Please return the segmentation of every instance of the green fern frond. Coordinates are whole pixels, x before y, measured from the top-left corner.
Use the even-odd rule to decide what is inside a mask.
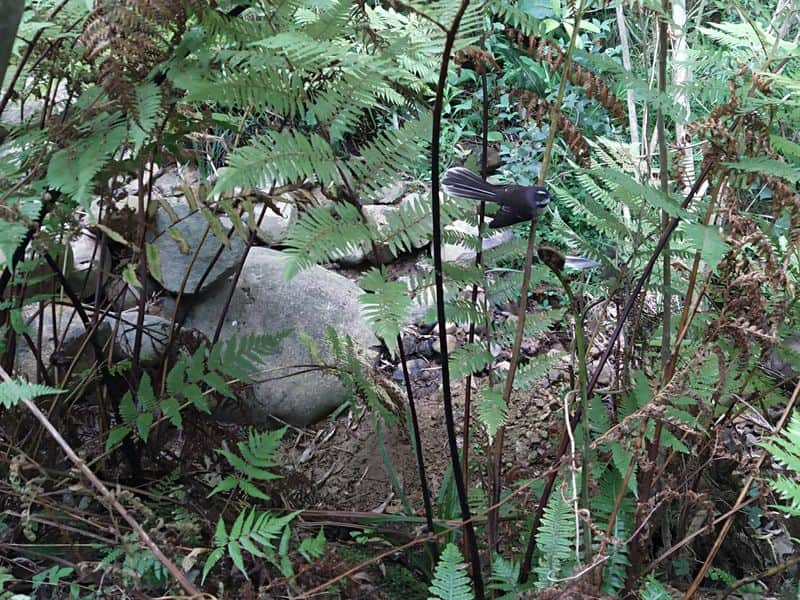
[[[328,40],[333,38],[349,24],[361,23],[358,12],[353,10],[353,3],[347,0],[338,0],[330,3],[323,7],[306,5],[298,7],[293,16],[293,21],[302,27],[303,32],[315,40]]]
[[[449,355],[449,369],[451,379],[457,379],[483,370],[493,359],[492,354],[486,349],[484,345],[477,343],[466,344],[452,351]]]
[[[170,80],[179,88],[186,90],[186,101],[200,102],[212,99],[222,108],[236,109],[247,105],[255,110],[280,114],[292,118],[303,112],[306,100],[303,81],[276,67],[264,67],[240,73],[215,76],[206,74],[170,72]]]
[[[544,33],[543,28],[543,20],[535,17],[516,6],[500,0],[491,0],[487,5],[488,10],[501,22],[510,27],[521,30],[525,35],[536,35]]]
[[[331,360],[333,373],[344,386],[351,403],[355,406],[357,400],[362,400],[367,407],[377,412],[388,423],[394,422],[395,416],[392,411],[393,403],[388,393],[373,380],[371,366],[365,363],[364,359],[357,354],[353,341],[348,335],[340,337],[332,327],[328,327],[325,332],[325,340],[332,356]]]
[[[581,201],[561,187],[557,186],[552,187],[559,202],[567,206],[571,212],[580,215],[594,228],[600,231],[612,239],[629,235],[628,230],[621,221],[621,203],[612,197],[613,190],[604,189],[590,176],[586,174],[580,174],[576,179],[587,196]]]
[[[355,248],[373,236],[371,229],[364,223],[360,211],[350,204],[340,203],[336,205],[336,219],[325,207],[313,207],[303,214],[299,220],[291,227],[284,243],[288,257],[285,267],[286,278],[289,280],[301,271],[311,266],[345,256]]]
[[[209,8],[200,15],[200,24],[208,33],[211,38],[220,38],[228,41],[246,43],[266,37],[274,34],[274,31],[266,20],[244,18],[240,17],[230,17],[215,9]]]
[[[540,311],[526,316],[524,328],[524,336],[527,338],[533,338],[538,337],[541,333],[550,329],[555,323],[562,322],[565,318],[566,313],[565,309],[553,309]],[[496,324],[495,329],[495,341],[502,345],[511,345],[516,332],[516,320],[509,320],[501,324]]]
[[[644,586],[639,591],[639,596],[641,600],[672,600],[673,596],[665,586],[661,583],[652,575],[648,575],[645,579]]]
[[[525,363],[520,365],[515,373],[514,386],[514,390],[526,390],[531,388],[537,383],[547,376],[552,369],[567,355],[563,352],[548,352],[550,353],[537,355],[531,358]]]
[[[739,161],[725,164],[735,170],[762,175],[770,175],[784,179],[792,184],[796,184],[800,179],[800,170],[795,168],[783,161],[764,156],[758,157],[748,157],[740,159]]]
[[[494,554],[492,561],[492,572],[488,579],[488,588],[502,594],[494,596],[498,600],[514,600],[520,597],[527,586],[522,585],[518,583],[520,566],[516,560],[508,559],[498,554]]]
[[[560,579],[573,563],[575,558],[575,524],[571,506],[564,499],[561,493],[557,492],[552,494],[543,514],[540,527],[536,536],[536,544],[539,557],[535,572],[538,576],[536,584],[538,588],[552,587],[554,579]]]
[[[0,382],[0,406],[7,408],[11,408],[23,400],[31,400],[39,396],[64,393],[64,390],[59,389],[44,385],[29,383],[25,381],[17,379]]]
[[[213,191],[216,196],[238,187],[251,188],[278,186],[307,180],[316,181],[324,185],[331,183],[341,183],[341,177],[337,169],[333,150],[323,138],[314,133],[307,137],[289,130],[279,132],[275,131],[267,133],[252,141],[250,145],[241,147],[228,155],[227,166],[221,170]]]
[[[433,579],[429,588],[429,600],[472,600],[474,595],[469,577],[466,572],[466,566],[458,549],[454,544],[449,543],[443,551],[435,568]]]
[[[382,339],[393,356],[397,351],[397,339],[401,332],[403,325],[407,322],[411,301],[408,296],[406,286],[399,281],[387,281],[385,269],[377,269],[373,268],[362,276],[358,284],[366,291],[358,297],[362,308],[362,313],[371,326],[378,339]]]
[[[430,238],[432,227],[430,204],[420,197],[410,198],[403,202],[396,211],[390,212],[386,215],[388,223],[380,235],[380,242],[385,245],[395,258],[404,252],[413,252],[414,244],[419,240],[426,240]]]
[[[517,271],[507,271],[500,274],[490,274],[490,284],[487,289],[487,294],[490,302],[496,304],[503,304],[512,301],[516,302],[519,298],[522,281],[522,273]],[[537,263],[532,268],[529,289],[533,289],[538,285],[544,282],[555,282],[555,279],[550,269],[543,264]],[[522,245],[522,253],[524,254],[524,245]]]
[[[634,528],[636,505],[633,494],[626,494],[617,509],[614,525],[611,531],[612,544],[608,547],[609,557],[604,566],[602,588],[604,593],[613,596],[617,595],[624,587],[626,580],[626,569],[630,564],[627,547],[624,545]],[[610,468],[605,470],[598,484],[598,492],[592,499],[592,509],[598,520],[607,524],[610,516],[613,512],[622,483],[622,477],[617,469]]]
[[[269,500],[269,496],[256,486],[255,481],[267,481],[281,477],[269,469],[279,465],[274,455],[287,428],[272,431],[260,432],[251,428],[248,432],[248,442],[237,442],[238,454],[226,449],[217,449],[216,452],[222,455],[236,471],[236,475],[226,477],[212,489],[208,496],[212,496],[224,491],[228,491],[237,487],[248,495],[261,500]]]
[[[127,138],[127,122],[119,112],[93,119],[84,127],[86,136],[78,139],[75,143],[54,153],[48,164],[46,179],[48,186],[75,200],[81,207],[90,212],[94,179]]]
[[[133,107],[134,111],[132,115],[131,137],[134,143],[137,152],[148,138],[158,123],[158,117],[161,111],[161,107],[162,93],[160,87],[149,82],[136,87],[136,101]]]
[[[490,440],[493,439],[499,428],[505,425],[508,411],[508,407],[503,397],[503,391],[501,386],[493,386],[491,387],[486,387],[481,390],[480,398],[477,404],[477,409],[480,421],[486,429],[487,434]]]
[[[256,374],[270,361],[269,356],[276,353],[282,340],[289,334],[288,330],[274,334],[250,334],[236,335],[226,340],[213,345],[208,355],[208,370],[237,379],[245,383],[252,383]]]
[[[374,197],[388,181],[393,181],[398,173],[407,170],[410,166],[419,164],[423,152],[429,142],[429,133],[431,125],[431,114],[425,111],[417,120],[407,123],[401,128],[388,129],[378,133],[374,139],[360,148],[360,155],[352,157],[347,163],[347,168],[353,180],[357,182],[363,196]]]
[[[471,301],[456,297],[446,302],[445,310],[447,320],[453,322],[464,324],[468,324],[473,323],[477,325],[483,325],[486,321],[486,317],[484,307],[480,305],[473,305]],[[435,322],[435,312],[436,308],[434,305],[426,315],[426,320],[430,322]]]
[[[781,475],[770,481],[770,486],[789,504],[778,508],[791,516],[800,516],[800,414],[795,414],[791,419],[781,435],[776,435],[759,444],[769,451],[775,460],[782,464],[789,472],[788,476]]]
[[[256,558],[266,559],[276,563],[276,551],[275,540],[283,536],[292,520],[301,512],[297,511],[280,517],[268,512],[261,512],[254,510],[248,511],[241,511],[228,533],[222,516],[218,521],[214,537],[215,547],[204,564],[202,578],[203,582],[210,571],[223,556],[227,555],[245,578],[249,579],[244,560],[243,551],[247,552]]]

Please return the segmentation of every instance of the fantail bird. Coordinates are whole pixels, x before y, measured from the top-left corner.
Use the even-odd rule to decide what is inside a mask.
[[[453,167],[446,171],[441,181],[442,186],[448,195],[481,201],[482,200],[493,202],[501,206],[489,224],[490,228],[502,227],[531,220],[544,212],[549,202],[549,194],[543,186],[497,185],[488,183],[464,167]]]

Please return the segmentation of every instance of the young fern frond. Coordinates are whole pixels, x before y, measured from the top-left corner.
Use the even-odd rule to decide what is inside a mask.
[[[554,324],[563,320],[565,316],[565,309],[553,309],[538,312],[527,316],[524,328],[524,336],[530,338],[535,338],[543,332],[551,328]],[[495,339],[499,344],[510,345],[516,332],[516,321],[510,320],[495,326]]]
[[[633,530],[636,506],[634,498],[630,495],[625,495],[620,505],[616,511],[614,525],[611,530],[611,543],[607,550],[610,556],[604,565],[603,592],[612,596],[617,595],[625,585],[626,575],[626,570],[630,563],[628,552],[625,542]],[[598,484],[599,490],[592,500],[592,510],[596,515],[599,522],[607,524],[612,513],[622,484],[622,477],[617,469],[610,468],[605,470]]]
[[[11,408],[22,400],[31,400],[37,397],[47,395],[64,393],[64,390],[60,390],[49,386],[30,383],[21,380],[0,381],[0,407]]]
[[[498,429],[506,424],[508,407],[503,397],[503,392],[502,387],[498,386],[486,387],[482,388],[477,405],[477,410],[480,421],[483,424],[490,439],[493,439]]]
[[[431,236],[432,225],[430,204],[426,198],[418,197],[410,197],[400,205],[397,211],[393,211],[386,214],[387,223],[380,233],[377,241],[381,244],[387,246],[393,256],[398,256],[404,252],[412,252],[420,240],[428,240]],[[452,204],[443,204],[441,212],[443,222],[448,222],[457,216],[458,208]]]
[[[128,131],[127,122],[119,111],[111,114],[99,115],[93,119],[83,128],[87,130],[85,137],[80,137],[73,143],[53,154],[49,161],[46,178],[47,185],[73,199],[86,210],[90,212],[94,179],[111,159],[114,152],[118,150],[127,138]]]
[[[361,277],[359,284],[366,291],[358,297],[362,308],[362,313],[371,326],[377,337],[382,340],[393,355],[397,353],[397,339],[401,332],[403,325],[407,322],[411,301],[407,293],[406,286],[399,281],[387,281],[385,268],[377,269],[373,268]]]
[[[372,370],[357,353],[352,339],[348,336],[340,337],[333,328],[329,327],[325,333],[325,340],[331,355],[332,372],[344,386],[350,399],[351,406],[355,406],[357,400],[361,400],[371,409],[377,412],[386,422],[391,423],[396,419],[393,411],[394,405],[390,396],[383,388],[378,385],[372,377]]]
[[[410,169],[419,164],[421,155],[427,145],[431,123],[430,113],[424,113],[416,120],[399,129],[387,129],[376,134],[374,139],[359,148],[360,155],[351,157],[347,162],[346,168],[357,185],[362,195],[367,198],[374,197],[388,181],[393,181],[398,173]]]
[[[449,355],[450,375],[451,379],[457,379],[483,370],[493,359],[492,355],[482,344],[476,343],[471,343],[452,350]]]
[[[449,543],[443,551],[435,568],[433,580],[428,590],[429,598],[439,600],[473,600],[474,595],[469,577],[466,572],[466,566],[458,549],[454,544]]]
[[[248,442],[237,442],[238,454],[226,449],[216,449],[236,471],[236,474],[229,475],[222,479],[209,493],[209,497],[224,491],[228,491],[238,487],[243,492],[249,496],[265,501],[269,501],[269,496],[256,486],[255,481],[267,481],[281,477],[268,469],[279,466],[279,461],[275,458],[275,454],[286,431],[286,428],[270,431],[260,432],[251,428],[248,432]]]
[[[542,380],[564,357],[565,353],[552,351],[546,354],[541,354],[531,358],[525,363],[520,365],[515,373],[514,386],[514,390],[524,390],[529,389],[538,382]]]
[[[571,506],[566,502],[561,493],[557,492],[552,494],[543,514],[540,527],[536,535],[536,547],[539,554],[539,559],[535,571],[538,576],[537,583],[538,588],[552,587],[554,579],[560,579],[573,563],[575,558],[575,524]]]
[[[495,554],[492,560],[492,572],[488,579],[488,588],[503,594],[494,596],[498,600],[514,600],[520,597],[523,591],[524,587],[518,583],[520,567],[519,563],[515,560],[509,560],[498,554]]]
[[[240,513],[228,532],[223,517],[219,518],[214,536],[215,546],[204,564],[202,576],[203,581],[210,571],[226,554],[245,578],[249,579],[244,562],[243,550],[257,558],[266,559],[282,567],[277,559],[277,553],[280,549],[276,547],[275,541],[280,537],[282,539],[287,536],[290,523],[301,511],[297,511],[279,517],[271,513],[245,509]]]

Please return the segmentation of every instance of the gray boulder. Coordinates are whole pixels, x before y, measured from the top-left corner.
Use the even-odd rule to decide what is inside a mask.
[[[200,212],[192,211],[186,203],[170,201],[170,205],[178,220],[174,224],[170,215],[163,208],[159,208],[155,218],[155,228],[157,232],[150,240],[158,250],[157,264],[150,263],[150,273],[169,293],[178,294],[186,277],[185,294],[194,294],[204,291],[233,272],[244,253],[245,243],[233,233],[220,253],[221,243],[210,229],[203,240],[207,224],[205,217]],[[203,277],[213,261],[213,265],[204,280]]]
[[[344,277],[319,267],[312,267],[287,282],[284,273],[285,254],[266,248],[253,248],[249,253],[224,321],[221,339],[226,339],[235,334],[289,332],[280,344],[278,352],[265,360],[269,371],[264,375],[273,379],[253,385],[250,411],[252,420],[257,424],[267,424],[275,417],[296,426],[307,426],[323,418],[347,399],[346,391],[335,377],[315,370],[287,377],[294,372],[306,369],[295,367],[315,362],[301,338],[306,335],[324,350],[324,332],[330,325],[340,334],[348,334],[361,350],[367,353],[378,343],[369,326],[362,318],[357,298],[361,292],[357,285]],[[199,331],[211,337],[224,307],[229,289],[228,285],[219,284],[200,297],[189,313],[185,326]]]

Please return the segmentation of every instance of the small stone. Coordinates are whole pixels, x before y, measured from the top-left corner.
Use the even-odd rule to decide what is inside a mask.
[[[602,388],[608,387],[612,384],[614,377],[614,372],[610,363],[606,362],[603,367],[598,377],[596,385]],[[597,369],[597,363],[593,363],[587,371],[591,374]]]
[[[406,361],[406,364],[410,379],[414,379],[420,376],[429,365],[428,361],[421,359],[414,359]],[[394,370],[392,378],[396,381],[403,381],[404,379],[402,364],[399,364]]]
[[[317,187],[311,189],[311,194],[314,203],[318,206],[333,210],[335,204],[333,200],[332,200],[326,196],[321,188]]]
[[[453,334],[458,331],[459,327],[457,323],[450,322],[446,322],[445,327],[446,333]],[[431,331],[431,335],[438,336],[439,328],[437,322]]]
[[[388,184],[382,188],[373,195],[374,203],[387,205],[395,204],[402,196],[406,188],[406,183],[401,180],[397,180]]]
[[[458,347],[458,341],[454,335],[448,334],[446,336],[446,340],[448,352],[452,352],[454,350]],[[441,354],[440,341],[438,335],[433,341],[432,348],[435,353]]]
[[[275,207],[279,210],[280,214],[276,214],[272,209],[261,204],[254,205],[254,211],[257,220],[266,207],[264,216],[261,222],[258,233],[258,238],[265,244],[269,246],[278,245],[282,243],[286,238],[289,230],[298,219],[298,211],[295,204],[288,202],[275,202]]]
[[[119,312],[137,307],[139,304],[141,290],[128,285],[120,278],[114,278],[108,280],[105,285],[105,295],[108,300],[112,302],[113,309]]]
[[[68,282],[74,291],[83,299],[94,296],[98,286],[103,286],[111,267],[111,257],[106,246],[99,243],[98,239],[91,233],[87,231],[70,242],[73,259],[73,266],[67,277]]]
[[[145,367],[155,367],[163,364],[165,351],[171,328],[170,321],[154,315],[145,314],[143,320],[140,355],[139,356],[140,364]],[[120,321],[120,327],[116,328],[115,357],[119,359],[133,357],[137,332],[138,313],[136,309],[122,313]]]
[[[356,267],[364,263],[367,259],[368,252],[365,248],[366,245],[353,245],[348,248],[346,253],[339,256],[335,257],[336,262],[341,265],[347,267]]]
[[[405,334],[402,338],[403,350],[406,356],[412,355],[417,351],[417,347],[418,341],[416,337],[409,334]]]
[[[432,357],[435,352],[434,347],[434,338],[427,338],[418,342],[416,348],[416,352],[421,356],[428,358]]]

